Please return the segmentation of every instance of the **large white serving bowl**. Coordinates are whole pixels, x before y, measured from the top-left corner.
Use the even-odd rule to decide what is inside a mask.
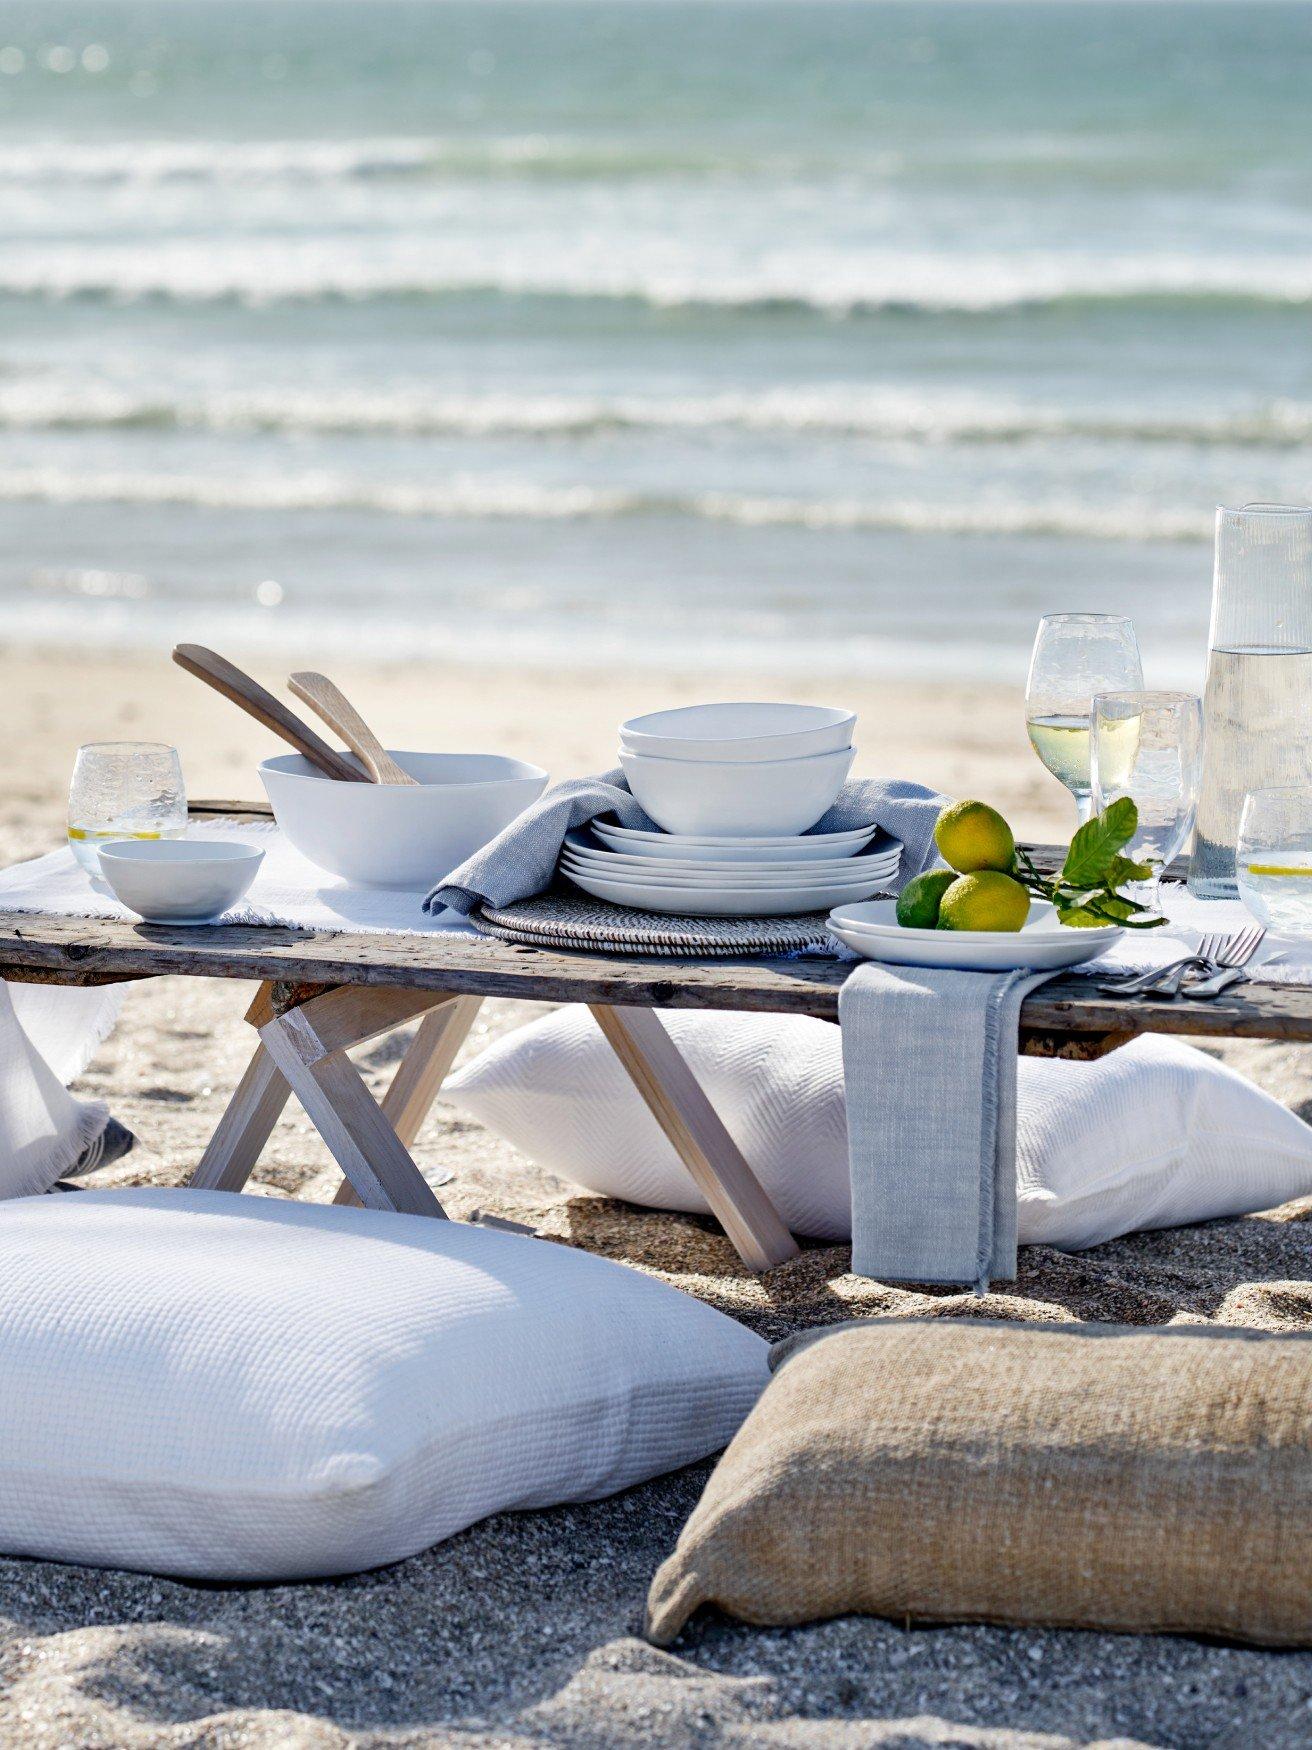
[[[400,766],[418,781],[415,786],[344,782],[323,776],[300,755],[290,754],[265,760],[258,769],[278,825],[292,845],[320,869],[360,886],[419,889],[436,884],[539,797],[547,784],[547,772],[525,762],[496,754],[447,754],[388,749]]]
[[[668,883],[636,882],[621,878],[609,879],[580,871],[569,874],[568,878],[583,891],[616,904],[666,914],[696,916],[776,916],[828,910],[832,906],[878,890],[878,883],[867,883],[854,890],[843,886],[795,888],[780,886],[767,889],[734,887],[706,888]]]
[[[696,705],[651,713],[625,721],[620,727],[620,743],[624,751],[680,760],[749,763],[807,757],[842,750],[851,745],[856,713],[841,708],[780,703],[743,702]]]
[[[1049,902],[1034,902],[1025,925],[1020,932],[977,932],[903,928],[896,924],[896,900],[886,899],[857,904],[842,903],[829,915],[829,931],[863,958],[893,964],[957,969],[998,971],[1019,969],[1050,970],[1077,965],[1100,956],[1120,940],[1125,931],[1117,927],[1081,928],[1060,925]]]
[[[830,833],[814,833],[776,837],[736,837],[669,834],[622,827],[599,818],[590,822],[590,830],[603,846],[618,853],[632,853],[676,862],[709,858],[719,861],[751,863],[834,861],[889,848],[900,853],[901,845],[871,826]]]
[[[248,891],[263,858],[263,851],[234,840],[185,839],[181,840],[138,840],[102,843],[97,847],[101,876],[122,904],[151,924],[196,925],[210,922],[237,903]]]
[[[727,837],[798,834],[813,826],[836,800],[854,760],[854,749],[849,748],[804,759],[751,763],[669,760],[620,751],[619,762],[631,791],[646,813],[667,832],[682,834],[711,833]]]

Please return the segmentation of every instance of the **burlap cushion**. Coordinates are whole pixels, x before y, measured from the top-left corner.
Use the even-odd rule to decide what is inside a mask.
[[[1188,1630],[1265,1644],[1312,1644],[1312,1338],[1194,1327],[1167,1330],[879,1319],[823,1337],[788,1358],[724,1455],[648,1597],[648,1635],[666,1645],[703,1602],[757,1624],[784,1625],[860,1610],[893,1618],[1039,1623],[1137,1631]]]

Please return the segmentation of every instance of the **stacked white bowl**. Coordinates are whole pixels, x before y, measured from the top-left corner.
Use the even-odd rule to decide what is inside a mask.
[[[621,726],[619,759],[630,789],[651,818],[668,833],[684,835],[747,836],[798,835],[813,827],[835,800],[852,766],[855,713],[831,707],[764,703],[720,703],[673,709],[631,719]]]
[[[852,763],[854,713],[829,707],[752,703],[686,707],[632,719],[621,727],[620,763],[631,791],[660,830],[638,831],[603,817],[568,835],[560,866],[571,881],[593,896],[645,910],[692,916],[766,916],[815,911],[886,890],[897,869],[901,847],[871,824],[823,834],[812,830],[843,787]]]

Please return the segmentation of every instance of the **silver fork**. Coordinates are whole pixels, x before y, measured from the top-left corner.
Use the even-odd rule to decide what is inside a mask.
[[[1230,985],[1243,979],[1245,975],[1244,969],[1250,962],[1265,938],[1265,928],[1255,924],[1243,930],[1230,939],[1216,954],[1216,963],[1220,970],[1212,977],[1184,987],[1181,994],[1193,1000],[1207,1000],[1218,995]]]
[[[1134,996],[1161,989],[1162,994],[1175,995],[1186,972],[1200,968],[1212,976],[1219,970],[1219,964],[1213,957],[1224,948],[1227,939],[1224,932],[1210,932],[1201,938],[1198,950],[1175,961],[1122,981],[1103,983],[1099,988],[1110,994]],[[1172,981],[1169,990],[1165,987],[1168,980]]]

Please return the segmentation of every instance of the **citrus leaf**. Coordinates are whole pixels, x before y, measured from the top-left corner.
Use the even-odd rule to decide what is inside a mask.
[[[1141,882],[1150,880],[1157,866],[1153,860],[1138,861],[1118,855],[1113,861],[1107,879],[1107,885],[1111,888],[1115,888],[1127,882]]]
[[[1121,797],[1080,827],[1072,839],[1061,872],[1061,879],[1077,887],[1084,888],[1107,884],[1113,864],[1122,848],[1133,837],[1138,825],[1137,807],[1130,797]]]

